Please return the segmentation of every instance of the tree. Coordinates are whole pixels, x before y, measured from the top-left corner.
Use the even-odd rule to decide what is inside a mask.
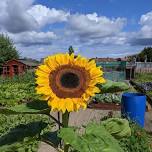
[[[149,62],[152,61],[152,47],[146,47],[139,53],[138,57],[140,58],[140,61],[144,62],[145,60]]]
[[[152,62],[152,47],[145,47],[140,53],[135,55],[129,56],[127,57],[129,62],[133,61],[134,59],[135,57],[137,62],[142,62],[147,61],[148,62]]]
[[[19,54],[15,47],[13,42],[7,35],[1,34],[0,35],[0,65],[1,65],[5,62],[12,59],[17,59],[19,58]]]
[[[74,54],[74,50],[72,46],[70,46],[68,50],[69,50],[69,51],[70,56],[73,52]]]

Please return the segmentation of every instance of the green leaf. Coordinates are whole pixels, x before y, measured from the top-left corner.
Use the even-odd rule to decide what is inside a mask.
[[[108,133],[104,127],[104,126],[97,124],[89,124],[86,128],[85,133],[82,135],[81,136],[76,133],[73,128],[62,128],[59,133],[59,137],[63,139],[65,143],[70,144],[74,149],[79,151],[80,152],[123,152],[123,151],[119,145],[117,140],[109,133]]]
[[[102,124],[109,133],[113,136],[118,139],[122,139],[120,138],[131,136],[131,128],[130,128],[128,120],[119,118],[110,118],[104,121],[102,121]]]
[[[48,114],[50,113],[50,109],[47,104],[46,102],[42,101],[34,101],[29,103],[23,104],[22,104],[12,107],[1,107],[0,110],[0,114],[4,114],[8,115],[13,114]]]
[[[32,122],[25,125],[21,124],[10,130],[9,133],[6,134],[0,137],[0,147],[5,146],[7,146],[13,144],[17,142],[21,142],[25,140],[26,143],[26,139],[27,141],[29,137],[35,137],[36,135],[40,136],[41,131],[47,126],[47,123],[40,121],[36,121],[38,122]]]
[[[110,80],[106,80],[108,81],[104,84],[98,84],[98,86],[101,91],[101,93],[112,93],[125,91],[129,89],[129,87],[126,83],[122,82],[115,82]]]
[[[60,138],[57,136],[57,131],[53,131],[55,132],[48,132],[42,135],[41,137],[43,141],[49,144],[55,148],[57,148],[60,142]]]
[[[79,151],[82,152],[90,152],[86,150],[88,150],[88,146],[86,142],[84,141],[82,137],[78,136],[75,132],[73,128],[62,128],[59,133],[58,136],[64,140],[64,142],[70,144],[74,149]]]

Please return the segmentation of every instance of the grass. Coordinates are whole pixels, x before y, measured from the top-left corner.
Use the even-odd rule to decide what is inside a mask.
[[[152,80],[152,73],[136,73],[135,76],[135,81],[140,83],[147,82],[151,82]]]

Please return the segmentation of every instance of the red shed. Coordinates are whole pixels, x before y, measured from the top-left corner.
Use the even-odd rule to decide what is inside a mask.
[[[38,65],[38,64],[31,61],[23,60],[25,59],[17,60],[13,59],[8,61],[4,64],[3,65],[3,69],[2,74],[3,76],[7,76],[11,77],[15,75],[19,75],[24,73],[27,69],[32,69],[37,67]]]

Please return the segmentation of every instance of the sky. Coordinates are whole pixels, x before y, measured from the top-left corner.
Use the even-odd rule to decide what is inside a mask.
[[[87,57],[122,57],[138,53],[145,47],[152,46],[152,0],[0,0],[0,32],[8,35],[13,40],[14,44],[19,52],[21,57],[27,57],[36,59],[40,59],[52,54],[61,52],[67,52],[70,45],[72,45],[76,54],[80,54]]]

